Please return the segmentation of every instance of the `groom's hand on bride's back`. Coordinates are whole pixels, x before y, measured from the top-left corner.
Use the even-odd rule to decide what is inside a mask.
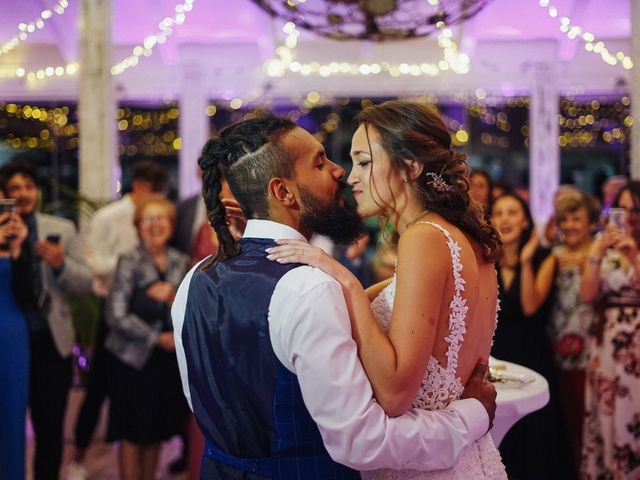
[[[488,363],[484,358],[478,361],[472,374],[465,386],[462,398],[474,398],[480,401],[487,411],[489,418],[489,431],[492,428],[496,410],[496,391],[494,386],[491,382],[487,380]]]

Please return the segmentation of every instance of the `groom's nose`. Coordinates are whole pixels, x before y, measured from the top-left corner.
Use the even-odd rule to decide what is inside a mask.
[[[340,166],[331,161],[329,161],[329,162],[331,169],[331,173],[334,179],[339,180],[344,177],[345,173],[345,170]]]

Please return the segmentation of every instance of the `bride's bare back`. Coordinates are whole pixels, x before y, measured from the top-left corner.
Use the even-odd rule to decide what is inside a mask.
[[[456,376],[460,378],[462,384],[466,383],[479,359],[488,358],[495,326],[497,297],[497,279],[494,265],[484,260],[478,243],[468,238],[462,231],[439,216],[434,215],[412,226],[405,234],[411,232],[413,237],[411,244],[423,245],[421,249],[403,249],[401,244],[399,251],[396,291],[392,319],[389,332],[390,336],[397,334],[394,330],[408,326],[404,319],[411,316],[411,311],[423,317],[429,329],[435,329],[431,344],[414,345],[422,351],[423,356],[433,356],[443,368],[447,366],[447,353],[450,343],[446,340],[450,335],[451,302],[456,292],[452,253],[457,254],[461,268],[456,275],[463,281],[463,289],[458,293],[467,308],[463,318],[466,331],[462,334],[457,359]],[[426,337],[408,335],[406,331],[401,336],[408,342],[414,341],[423,342]],[[429,305],[437,307],[437,311],[428,312]],[[424,269],[417,268],[416,264],[424,264]],[[452,245],[448,245],[447,233],[450,237]]]

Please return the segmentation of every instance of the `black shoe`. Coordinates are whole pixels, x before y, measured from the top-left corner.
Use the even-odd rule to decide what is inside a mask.
[[[172,474],[176,474],[184,472],[187,470],[187,460],[185,456],[182,456],[170,464],[169,469],[170,473]]]

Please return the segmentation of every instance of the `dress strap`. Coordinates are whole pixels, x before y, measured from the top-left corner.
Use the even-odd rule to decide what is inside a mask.
[[[461,343],[463,342],[466,331],[466,316],[468,311],[467,300],[462,297],[462,293],[465,289],[465,281],[461,275],[463,268],[460,258],[460,254],[461,248],[456,240],[454,240],[449,231],[439,224],[425,220],[413,223],[415,224],[427,224],[432,226],[441,231],[447,239],[447,245],[450,251],[451,256],[454,282],[454,294],[450,304],[450,311],[448,324],[449,330],[449,335],[444,339],[448,344],[446,355],[447,359],[446,370],[455,374],[457,367],[458,355]]]

